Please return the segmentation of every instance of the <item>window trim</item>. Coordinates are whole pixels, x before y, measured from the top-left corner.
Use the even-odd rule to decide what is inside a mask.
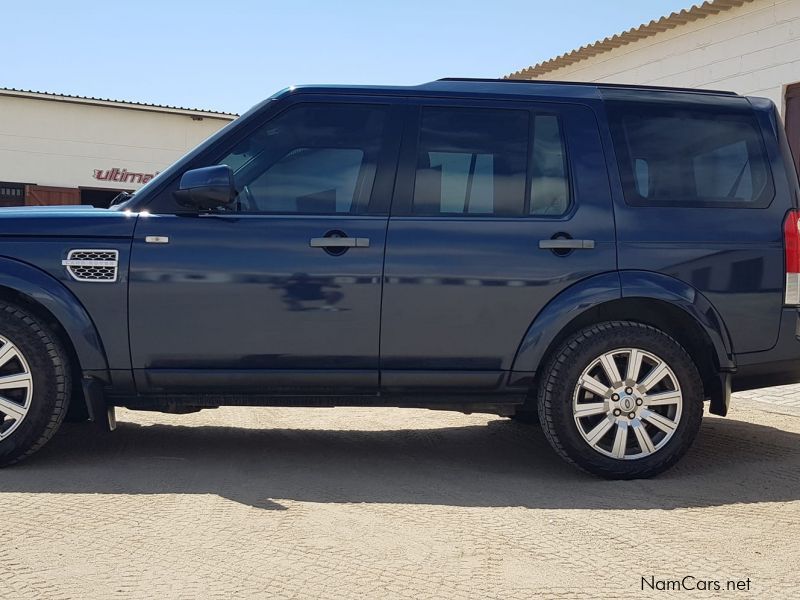
[[[629,149],[627,132],[622,123],[622,109],[625,105],[634,104],[641,106],[643,103],[622,100],[606,101],[607,109],[607,120],[624,202],[627,206],[641,208],[694,208],[705,209],[710,208],[765,209],[770,207],[777,193],[773,173],[772,164],[764,137],[763,130],[753,109],[733,109],[726,107],[701,107],[691,104],[677,104],[673,106],[665,103],[649,102],[645,104],[655,110],[669,108],[677,112],[683,111],[698,114],[706,113],[713,116],[727,115],[742,118],[747,118],[756,135],[766,172],[766,179],[764,187],[757,199],[749,202],[740,200],[720,201],[698,201],[678,200],[674,201],[639,199],[630,193],[636,189],[635,175]]]

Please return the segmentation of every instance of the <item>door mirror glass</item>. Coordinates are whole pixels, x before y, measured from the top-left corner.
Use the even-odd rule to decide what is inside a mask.
[[[199,210],[209,210],[230,205],[236,196],[236,192],[234,184],[233,173],[230,167],[226,165],[215,165],[186,171],[181,177],[178,190],[173,193],[177,201],[182,206]]]

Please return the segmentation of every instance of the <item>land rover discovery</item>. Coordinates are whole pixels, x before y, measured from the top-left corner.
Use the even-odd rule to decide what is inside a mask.
[[[606,478],[653,476],[677,462],[697,436],[706,401],[711,414],[726,415],[731,391],[800,381],[800,240],[797,179],[778,113],[770,101],[723,92],[596,84],[447,79],[413,87],[294,87],[276,94],[216,134],[111,210],[71,207],[2,209],[0,219],[0,463],[12,464],[35,452],[53,435],[67,414],[111,426],[114,406],[183,413],[224,405],[285,406],[399,406],[493,413],[539,424],[555,451],[573,464]]]

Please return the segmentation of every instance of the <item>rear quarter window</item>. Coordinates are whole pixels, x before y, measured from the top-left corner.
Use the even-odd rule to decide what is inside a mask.
[[[630,205],[649,206],[721,207],[761,208],[771,203],[774,191],[769,164],[759,126],[752,111],[678,106],[627,102],[608,102],[608,115],[626,201]]]

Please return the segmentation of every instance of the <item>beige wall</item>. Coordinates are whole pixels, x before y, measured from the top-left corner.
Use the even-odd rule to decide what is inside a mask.
[[[86,104],[70,100],[56,100],[0,95],[0,181],[31,183],[45,186],[135,189],[143,185],[132,178],[126,182],[97,180],[94,176],[94,170],[125,169],[132,173],[152,174],[162,170],[201,141],[228,123],[233,117],[205,117],[194,121],[190,113],[164,112],[98,104]]]
[[[540,76],[540,79],[566,80],[708,88],[733,91],[743,94],[770,98],[783,112],[783,91],[786,85],[800,82],[800,0],[756,0],[750,3],[675,28],[612,50]]]

